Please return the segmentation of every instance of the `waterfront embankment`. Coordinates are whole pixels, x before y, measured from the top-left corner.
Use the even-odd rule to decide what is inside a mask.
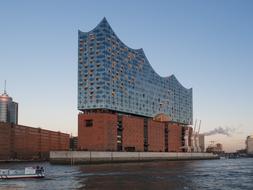
[[[50,154],[50,163],[57,164],[80,164],[99,163],[103,163],[126,162],[142,162],[146,161],[165,160],[199,160],[216,159],[220,158],[218,156],[211,153],[195,153],[173,152],[113,152],[91,151],[51,151]]]

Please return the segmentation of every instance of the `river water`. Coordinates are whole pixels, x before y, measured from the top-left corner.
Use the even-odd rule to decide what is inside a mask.
[[[246,158],[244,159],[205,160],[193,161],[167,161],[136,163],[112,164],[86,165],[75,166],[57,165],[51,165],[48,163],[24,163],[0,164],[0,169],[9,168],[22,169],[27,166],[34,166],[39,165],[44,167],[46,172],[46,179],[8,180],[0,180],[0,190],[47,190],[70,189],[82,189],[93,190],[97,189],[110,190],[156,190],[160,189],[179,190],[200,190],[204,189],[213,190],[253,190],[253,158]]]

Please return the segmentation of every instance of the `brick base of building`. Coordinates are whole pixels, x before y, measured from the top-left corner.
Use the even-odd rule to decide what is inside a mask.
[[[49,159],[49,151],[54,150],[69,150],[69,135],[64,133],[51,131],[39,128],[35,128],[24,126],[7,123],[0,122],[0,160],[8,160],[13,159],[26,160],[35,159],[33,160],[44,159]]]
[[[189,129],[188,126],[177,123],[171,122],[166,122],[156,121],[151,118],[147,118],[143,117],[114,113],[86,112],[88,113],[80,113],[78,116],[78,150],[97,151],[135,151],[166,152],[184,152],[184,136],[185,130]],[[190,143],[190,136],[189,141]]]

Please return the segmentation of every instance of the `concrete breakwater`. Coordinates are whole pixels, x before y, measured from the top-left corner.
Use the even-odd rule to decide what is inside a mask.
[[[102,163],[125,162],[141,162],[145,161],[166,160],[189,160],[212,159],[218,159],[218,156],[211,153],[199,153],[167,152],[113,152],[91,151],[51,151],[50,154],[50,163],[57,164],[79,164],[98,163]]]

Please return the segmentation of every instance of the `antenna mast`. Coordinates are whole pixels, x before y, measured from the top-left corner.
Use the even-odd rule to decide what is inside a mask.
[[[6,79],[4,82],[4,94],[6,94]]]

